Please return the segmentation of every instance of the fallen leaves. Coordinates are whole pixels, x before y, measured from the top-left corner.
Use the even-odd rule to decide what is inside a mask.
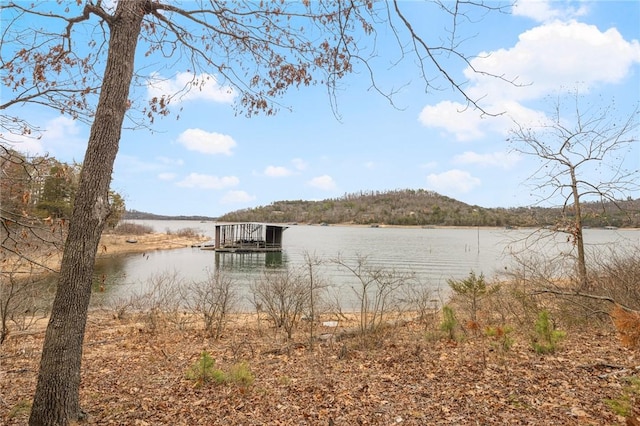
[[[311,352],[302,343],[308,335],[301,332],[298,340],[286,344],[288,350],[272,351],[283,346],[281,336],[270,329],[246,322],[237,323],[218,341],[210,339],[196,329],[177,331],[169,326],[160,328],[154,333],[140,332],[140,324],[112,319],[106,316],[90,322],[85,341],[81,393],[82,407],[91,415],[87,424],[106,425],[329,425],[474,425],[478,424],[531,425],[612,425],[625,423],[603,401],[620,395],[620,377],[638,373],[634,366],[640,364],[636,353],[619,345],[613,331],[598,333],[571,331],[559,353],[552,356],[540,356],[531,351],[527,341],[516,342],[508,352],[490,350],[489,342],[474,340],[451,345],[445,341],[427,341],[422,327],[408,323],[391,329],[372,346],[362,345],[357,337],[344,342],[321,342]],[[2,348],[0,365],[0,420],[8,425],[25,425],[29,412],[23,408],[34,392],[42,335],[12,337]],[[184,374],[205,349],[216,359],[216,365],[226,369],[239,362],[247,362],[255,376],[255,381],[249,388],[232,384],[195,386]],[[349,356],[339,357],[344,349]]]

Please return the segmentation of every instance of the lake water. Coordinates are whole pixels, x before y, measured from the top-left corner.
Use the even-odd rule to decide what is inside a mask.
[[[222,253],[194,248],[188,248],[127,255],[100,260],[96,268],[96,278],[105,282],[105,293],[94,293],[94,303],[106,304],[110,300],[142,292],[152,276],[165,273],[174,274],[185,282],[205,280],[208,273],[220,269],[234,278],[245,297],[252,282],[260,278],[267,268],[295,268],[304,265],[305,252],[326,262],[318,269],[324,281],[339,292],[349,288],[355,278],[329,260],[339,257],[354,266],[358,257],[365,256],[369,266],[414,273],[422,285],[435,289],[446,288],[446,280],[463,278],[473,271],[491,277],[504,270],[515,267],[511,254],[535,239],[534,249],[547,257],[572,253],[572,245],[566,242],[566,235],[560,235],[542,242],[535,238],[526,239],[534,230],[511,230],[492,228],[407,228],[293,225],[284,232],[282,253]],[[616,248],[640,246],[640,230],[619,230],[587,229],[585,233],[585,240],[590,250],[604,250],[613,243]],[[139,221],[132,222],[151,226],[157,232],[175,231],[190,227],[213,239],[216,223],[191,221]]]

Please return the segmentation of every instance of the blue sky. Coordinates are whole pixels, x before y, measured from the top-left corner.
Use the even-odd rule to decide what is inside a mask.
[[[497,117],[483,117],[476,111],[465,109],[461,97],[440,80],[440,90],[425,93],[416,65],[409,60],[390,68],[389,64],[397,54],[381,32],[374,70],[383,88],[400,88],[394,99],[395,107],[373,90],[362,68],[342,81],[337,98],[338,121],[323,86],[291,90],[281,101],[284,106],[276,116],[248,118],[234,114],[233,95],[222,84],[208,84],[203,91],[192,92],[179,101],[180,119],[176,120],[177,113],[156,121],[152,130],[124,130],[113,176],[112,188],[124,195],[128,208],[160,214],[217,216],[234,210],[263,205],[280,200],[316,200],[337,197],[362,190],[429,189],[461,201],[486,207],[511,207],[529,205],[536,201],[525,181],[536,168],[536,161],[513,152],[506,141],[514,119],[523,124],[541,119],[552,107],[547,97],[578,87],[588,102],[600,97],[608,103],[614,99],[622,114],[629,113],[640,98],[640,1],[530,1],[518,0],[510,14],[498,14],[462,28],[468,37],[463,46],[464,51],[477,57],[471,64],[522,83],[521,87],[474,74],[460,64],[452,63],[451,75],[468,80],[465,88],[472,97],[482,97],[481,105],[488,111],[505,113]],[[45,130],[41,138],[18,141],[15,148],[34,154],[47,152],[64,161],[82,160],[89,132],[87,125],[49,110],[29,111],[26,106],[20,114]],[[141,98],[170,92],[190,78],[186,67],[164,76],[162,69],[146,71],[163,78],[137,92]],[[434,24],[421,20],[418,2],[399,3],[417,26]],[[626,158],[626,167],[640,169],[640,146],[637,142]]]

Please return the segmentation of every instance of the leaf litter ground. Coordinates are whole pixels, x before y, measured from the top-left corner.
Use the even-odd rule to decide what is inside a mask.
[[[179,329],[166,322],[152,329],[141,318],[116,319],[106,313],[93,312],[90,317],[85,339],[80,403],[90,416],[86,424],[97,425],[606,425],[624,424],[625,419],[614,414],[604,401],[622,395],[622,377],[638,375],[639,353],[621,347],[613,330],[570,331],[557,354],[542,356],[533,352],[523,335],[507,353],[492,347],[489,341],[480,337],[468,337],[463,343],[430,338],[423,325],[410,321],[391,327],[364,341],[361,337],[316,341],[310,352],[307,333],[301,330],[288,342],[264,321],[258,323],[246,316],[236,316],[219,340],[210,339],[194,324]],[[0,348],[0,422],[9,425],[22,425],[27,423],[30,401],[35,388],[43,331],[11,336]],[[203,350],[208,351],[222,370],[245,360],[256,378],[251,386],[209,383],[199,387],[186,377],[186,372],[198,359]]]

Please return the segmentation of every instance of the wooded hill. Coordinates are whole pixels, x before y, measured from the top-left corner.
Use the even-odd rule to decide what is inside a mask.
[[[346,194],[339,198],[316,201],[277,201],[265,206],[240,210],[228,213],[217,219],[221,221],[288,223],[320,223],[335,224],[340,223],[433,226],[511,226],[518,227],[541,226],[562,226],[572,215],[571,209],[532,207],[506,208],[487,208],[467,204],[432,191],[407,189],[388,191],[362,191],[358,193]],[[583,225],[593,227],[640,227],[640,199],[621,201],[617,203],[583,203]]]
[[[195,220],[204,221],[215,220],[215,218],[205,216],[191,215],[172,216],[166,215],[161,215],[133,210],[128,210],[123,214],[123,219],[128,220]]]

